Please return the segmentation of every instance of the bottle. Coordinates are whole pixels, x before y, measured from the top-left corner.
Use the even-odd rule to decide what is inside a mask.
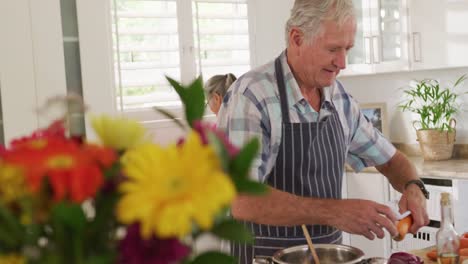
[[[441,226],[436,235],[437,248],[438,256],[438,264],[458,264],[459,260],[459,238],[457,234],[453,225],[452,207],[452,203],[450,193],[445,192],[441,194]]]

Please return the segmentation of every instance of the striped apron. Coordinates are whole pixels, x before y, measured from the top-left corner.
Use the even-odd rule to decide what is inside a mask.
[[[326,104],[322,107],[329,107],[332,114],[317,122],[305,123],[290,123],[289,110],[285,85],[280,58],[276,58],[275,63],[275,72],[279,90],[282,118],[282,136],[277,159],[274,167],[266,179],[265,183],[277,189],[304,197],[341,199],[342,179],[345,161],[346,149],[344,134],[338,115],[333,105]],[[255,241],[253,245],[231,243],[231,254],[237,257],[241,264],[251,264],[255,256],[272,256],[276,251],[288,247],[307,244],[302,232],[301,226],[275,226],[244,222],[246,226],[255,235]],[[315,225],[307,227],[314,243],[341,243],[342,237],[341,231],[330,226]]]

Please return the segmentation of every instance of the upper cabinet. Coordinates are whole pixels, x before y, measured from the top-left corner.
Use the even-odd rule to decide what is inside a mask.
[[[409,1],[410,19],[410,27],[409,36],[411,41],[410,46],[410,59],[412,69],[426,69],[468,66],[468,27],[465,26],[468,19],[468,1],[464,0],[412,0]]]
[[[355,46],[348,55],[347,68],[343,73],[345,75],[366,74],[412,70],[431,69],[468,66],[468,29],[465,25],[468,18],[468,1],[464,0],[369,0],[353,0],[357,13],[357,30],[355,42]]]
[[[407,24],[406,5],[404,1],[400,0],[354,0],[357,16],[357,29],[354,48],[349,52],[347,60],[348,63],[347,68],[343,73],[344,75],[365,74],[383,72],[409,70],[408,55]]]

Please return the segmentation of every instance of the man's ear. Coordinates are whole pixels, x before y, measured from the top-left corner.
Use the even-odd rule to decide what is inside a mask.
[[[299,47],[303,44],[304,40],[304,35],[302,31],[298,28],[296,27],[292,27],[289,33],[289,47]]]

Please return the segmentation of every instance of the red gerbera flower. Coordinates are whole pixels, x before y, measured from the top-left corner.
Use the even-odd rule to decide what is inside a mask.
[[[22,141],[20,145],[6,153],[4,159],[9,162],[21,166],[25,171],[27,184],[33,192],[37,192],[41,189],[45,176],[52,189],[56,200],[68,198],[76,202],[81,202],[86,199],[95,195],[102,185],[104,180],[103,178],[102,169],[111,165],[116,158],[115,154],[110,150],[94,146],[80,145],[74,141],[59,137],[49,137],[47,138],[33,138]]]
[[[25,147],[37,147],[36,144],[43,144],[43,140],[48,138],[61,139],[66,140],[65,133],[64,120],[57,120],[47,127],[43,129],[39,129],[31,134],[30,136],[22,137],[18,139],[13,140],[10,145],[11,145],[11,149],[17,149]]]

